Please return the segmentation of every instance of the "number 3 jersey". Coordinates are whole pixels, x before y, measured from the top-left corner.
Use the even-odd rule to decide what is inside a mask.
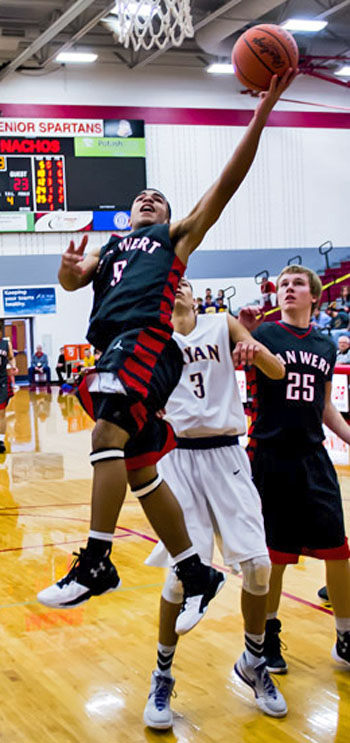
[[[267,440],[278,439],[278,443],[288,442],[299,448],[306,444],[317,444],[325,439],[322,424],[322,420],[325,401],[325,383],[331,381],[336,357],[336,349],[334,343],[326,336],[312,326],[302,329],[279,321],[263,323],[253,334],[255,338],[266,346],[285,366],[286,374],[283,380],[272,380],[255,369],[256,382],[252,381],[253,407],[253,423],[249,433],[252,438]]]
[[[166,417],[172,425],[177,435],[183,437],[208,437],[222,435],[239,435],[246,432],[245,417],[231,355],[227,314],[199,315],[195,327],[187,336],[174,331],[173,337],[182,352],[184,365],[180,381],[168,400],[166,407]]]

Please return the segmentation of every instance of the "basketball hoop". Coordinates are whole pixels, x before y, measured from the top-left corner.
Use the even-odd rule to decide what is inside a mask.
[[[190,4],[190,0],[117,0],[112,12],[117,20],[113,23],[114,32],[120,43],[127,48],[131,43],[135,51],[141,48],[148,50],[155,45],[160,49],[164,49],[169,42],[175,46],[180,46],[185,38],[191,38],[194,34]]]

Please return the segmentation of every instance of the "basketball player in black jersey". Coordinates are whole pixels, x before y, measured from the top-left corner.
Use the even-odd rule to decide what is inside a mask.
[[[0,454],[4,454],[6,451],[5,443],[6,423],[6,408],[10,399],[13,395],[10,379],[7,372],[7,366],[9,363],[14,373],[17,372],[11,341],[3,337],[3,327],[0,322]]]
[[[40,602],[50,606],[72,608],[94,595],[117,589],[121,582],[109,558],[115,526],[124,499],[128,480],[133,494],[139,497],[146,516],[174,559],[176,573],[184,585],[184,600],[176,627],[179,633],[185,633],[200,620],[210,600],[223,584],[223,574],[201,564],[188,536],[181,509],[168,487],[157,474],[156,461],[174,446],[173,432],[156,418],[156,411],[162,408],[181,376],[182,356],[172,337],[171,317],[176,289],[190,255],[201,242],[245,177],[254,159],[260,138],[268,116],[279,97],[296,74],[290,69],[281,80],[274,76],[268,91],[264,93],[242,140],[220,176],[186,218],[171,225],[169,205],[164,195],[156,189],[148,188],[137,195],[131,207],[132,233],[126,237],[113,236],[107,245],[84,258],[87,236],[76,250],[73,241],[62,258],[59,279],[65,290],[73,291],[92,282],[95,294],[87,339],[103,351],[95,376],[86,376],[80,390],[80,399],[97,423],[93,432],[91,461],[94,467],[91,529],[87,549],[82,551],[67,577],[37,595]]]
[[[277,299],[282,312],[281,322],[264,322],[253,334],[285,364],[286,374],[284,380],[273,382],[256,370],[256,407],[251,433],[252,468],[255,483],[261,495],[267,540],[272,563],[265,645],[267,666],[271,672],[286,673],[287,665],[281,654],[279,636],[281,624],[277,617],[282,585],[283,574],[287,564],[297,564],[300,553],[325,560],[327,585],[335,616],[337,640],[332,652],[332,657],[350,670],[350,554],[345,532],[340,490],[336,474],[323,443],[325,437],[322,426],[323,422],[344,441],[350,445],[350,428],[331,401],[331,382],[336,353],[335,344],[310,324],[311,314],[321,295],[322,287],[320,280],[313,271],[298,265],[284,268],[277,280]],[[245,326],[252,330],[252,324],[247,321]],[[244,323],[244,312],[240,318]]]

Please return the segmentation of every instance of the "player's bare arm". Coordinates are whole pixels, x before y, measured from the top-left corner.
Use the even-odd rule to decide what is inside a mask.
[[[325,393],[325,404],[323,414],[323,423],[329,427],[337,436],[350,445],[350,427],[344,419],[339,411],[336,409],[331,400],[332,384],[331,382],[326,382]]]
[[[91,282],[99,261],[100,252],[100,248],[93,249],[90,253],[85,256],[84,253],[89,237],[85,234],[79,246],[75,247],[74,241],[70,241],[68,248],[62,256],[61,264],[58,274],[59,281],[63,288],[69,291],[74,291],[85,286]]]
[[[229,331],[231,340],[235,346],[233,353],[233,359],[235,367],[240,365],[247,366],[253,365],[260,369],[265,375],[272,379],[278,380],[284,378],[285,374],[285,368],[281,361],[262,344],[254,339],[243,325],[231,316],[228,316]]]
[[[289,68],[281,80],[276,75],[272,77],[269,90],[261,94],[259,103],[242,139],[228,163],[215,183],[204,195],[191,212],[188,217],[170,226],[170,237],[176,244],[176,254],[185,264],[189,256],[201,242],[207,232],[218,219],[227,204],[237,190],[247,174],[254,160],[261,134],[271,111],[281,95],[294,79],[297,72]]]
[[[15,358],[11,341],[8,341],[8,360],[10,364],[11,368],[11,370],[16,372],[19,370],[17,370]]]
[[[241,308],[238,317],[239,322],[251,333],[258,327],[262,324],[265,318],[265,315],[263,311],[260,307],[248,307]]]

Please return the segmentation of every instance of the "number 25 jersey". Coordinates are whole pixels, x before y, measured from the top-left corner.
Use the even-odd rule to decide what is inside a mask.
[[[286,374],[283,380],[271,380],[256,369],[256,389],[255,402],[257,406],[254,412],[255,419],[250,434],[252,438],[268,440],[277,439],[279,443],[287,442],[299,447],[308,444],[320,443],[325,438],[322,426],[322,420],[325,401],[325,383],[331,381],[336,357],[336,349],[334,343],[326,336],[312,326],[302,329],[279,321],[263,323],[253,334],[255,338],[266,346],[285,366]]]

